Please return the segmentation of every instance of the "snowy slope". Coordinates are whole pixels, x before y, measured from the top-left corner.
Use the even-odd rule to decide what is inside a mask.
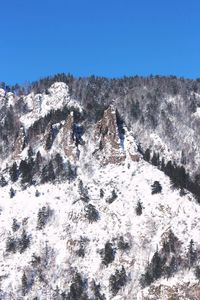
[[[29,280],[33,282],[28,293],[23,299],[32,299],[36,296],[40,299],[61,299],[55,296],[56,287],[59,287],[59,294],[69,291],[69,286],[75,270],[88,280],[87,293],[93,298],[90,287],[93,279],[101,285],[101,290],[107,299],[143,299],[148,292],[147,288],[142,290],[138,281],[146,266],[156,250],[160,248],[163,234],[171,229],[180,240],[182,244],[180,250],[181,255],[185,258],[191,238],[198,246],[200,242],[200,208],[190,194],[181,197],[178,190],[172,191],[168,177],[154,167],[141,160],[140,162],[126,162],[120,166],[109,166],[95,169],[92,178],[82,175],[74,182],[54,185],[50,184],[38,186],[40,197],[35,197],[36,188],[32,186],[24,191],[17,191],[15,198],[9,199],[9,186],[1,189],[1,198],[0,203],[1,211],[0,228],[1,248],[0,263],[2,299],[20,299],[22,287],[22,277],[24,270]],[[16,237],[20,235],[23,227],[30,236],[30,245],[22,254],[6,252],[6,241],[9,235]],[[88,189],[90,203],[94,205],[99,213],[99,219],[91,224],[86,217],[84,208],[87,204],[80,200],[79,183],[80,178]],[[122,266],[125,268],[128,279],[126,285],[113,297],[109,288],[109,276]],[[163,279],[158,280],[156,284],[166,284],[172,286],[179,282],[191,285],[197,282],[193,274],[185,270],[174,275],[173,280],[167,281]],[[103,265],[99,251],[104,248],[106,241],[111,241],[116,249],[115,259],[107,267]],[[48,247],[47,261],[46,266],[42,267],[47,284],[39,280],[37,267],[31,265],[32,255],[35,254],[44,258],[44,253]],[[36,229],[38,210],[47,204],[53,212],[48,222],[42,230]],[[85,252],[85,257],[78,257],[76,253],[81,236],[88,239]],[[163,186],[162,193],[151,195],[151,185],[156,179]],[[131,247],[124,251],[117,249],[117,240],[121,235]],[[139,199],[142,203],[143,211],[141,216],[136,215],[135,209]],[[14,217],[21,226],[16,232],[12,232],[12,223]],[[113,188],[118,196],[112,204],[106,202],[112,194]],[[104,196],[100,199],[100,189],[104,190]],[[186,299],[181,297],[181,290],[179,299]],[[17,185],[12,187],[17,189]]]

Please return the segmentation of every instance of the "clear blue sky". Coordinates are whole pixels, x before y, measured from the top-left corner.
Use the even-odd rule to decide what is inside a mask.
[[[170,75],[189,77],[200,77],[200,0],[194,0],[97,0],[7,0],[0,3],[0,81],[5,81],[10,84],[21,83],[34,80],[47,75],[52,75],[59,72],[69,72],[77,76],[86,76],[92,74],[111,77],[119,77],[125,75],[147,75],[151,74]]]

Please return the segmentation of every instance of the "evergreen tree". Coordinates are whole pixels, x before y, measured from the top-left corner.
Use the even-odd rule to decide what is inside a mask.
[[[86,211],[85,215],[86,217],[89,221],[89,223],[96,222],[99,218],[99,213],[95,207],[94,205],[90,204],[89,204],[85,206],[85,213]]]
[[[18,178],[18,168],[16,163],[15,161],[9,171],[11,181],[14,182],[16,182]]]
[[[10,193],[10,198],[13,198],[15,195],[16,192],[11,186],[10,190],[9,195]]]
[[[31,146],[28,148],[28,161],[29,161],[33,158],[33,154],[34,156],[33,150]]]
[[[113,248],[112,242],[111,244],[108,240],[108,242],[106,242],[104,250],[101,252],[102,258],[102,263],[107,266],[114,261],[115,257],[115,250]]]
[[[66,174],[64,169],[64,165],[62,156],[58,153],[57,153],[54,160],[55,164],[55,174],[56,178],[60,179],[64,179],[64,178]]]
[[[22,276],[21,282],[22,284],[22,295],[25,296],[27,294],[28,290],[28,280],[26,275],[25,272],[24,272]]]
[[[195,271],[195,275],[198,280],[200,280],[200,266],[196,266]]]
[[[100,198],[103,198],[104,197],[104,193],[103,189],[100,189]]]
[[[138,200],[137,205],[135,209],[137,215],[140,216],[142,213],[143,207],[141,202],[139,201],[141,200]]]
[[[27,183],[31,184],[32,182],[32,176],[33,164],[33,160],[30,161],[26,160],[22,160],[19,167],[19,170],[21,174],[21,180],[22,184]]]
[[[36,157],[34,167],[34,173],[36,173],[40,171],[43,159],[42,158],[40,151],[38,151],[36,155]]]
[[[46,150],[50,150],[52,146],[54,139],[53,128],[51,124],[49,132],[47,137],[45,146]]]
[[[156,154],[154,151],[153,156],[151,161],[154,166],[159,166],[159,161],[160,163],[159,158],[159,154]]]
[[[150,285],[153,281],[153,279],[150,271],[149,270],[148,268],[147,271],[143,274],[142,275],[140,279],[140,283],[143,288],[145,288],[145,287]]]
[[[188,258],[189,268],[191,268],[194,264],[197,258],[197,254],[195,249],[194,248],[194,242],[191,238],[188,251]]]
[[[0,187],[4,187],[8,184],[3,175],[2,175],[0,179]]]
[[[112,190],[112,194],[111,197],[106,200],[107,203],[111,204],[112,203],[117,199],[118,195],[117,195],[115,190]]]
[[[151,261],[150,267],[152,276],[152,278],[156,280],[157,279],[161,277],[163,269],[162,261],[158,252],[159,251],[156,251]]]
[[[12,228],[13,232],[16,232],[20,227],[20,226],[15,218],[13,219]]]
[[[117,244],[119,250],[125,251],[126,250],[130,248],[130,246],[128,242],[125,242],[123,236],[120,236],[120,237]]]
[[[106,300],[105,295],[101,293],[101,286],[100,284],[96,284],[95,280],[92,281],[92,286],[91,288],[94,293],[95,300]]]
[[[14,238],[14,237],[9,236],[6,241],[6,251],[9,252],[16,253],[17,249],[17,242]]]
[[[154,181],[154,182],[151,186],[152,190],[152,194],[154,194],[161,193],[162,189],[162,187],[160,183],[158,182],[160,181]]]
[[[68,161],[66,167],[66,175],[68,180],[71,181],[75,179],[77,174],[76,173],[76,168],[73,168],[70,162],[71,161]]]
[[[19,241],[19,249],[20,253],[22,253],[29,247],[30,243],[30,238],[27,234],[24,228],[22,232],[21,239]]]
[[[174,253],[175,254],[178,250],[180,246],[180,243],[178,239],[174,234],[171,229],[168,234],[168,238],[163,243],[163,248],[164,252],[170,254],[170,253]]]
[[[165,167],[165,162],[164,158],[162,158],[161,165],[160,169],[161,167],[161,171],[163,171],[164,173]]]
[[[49,207],[47,207],[43,206],[42,209],[39,209],[37,219],[37,229],[41,230],[42,229],[43,229],[46,224],[52,213],[52,212]]]
[[[67,300],[82,300],[80,299],[88,300],[87,296],[84,292],[84,291],[86,287],[86,282],[84,281],[79,273],[76,273],[73,279],[73,281],[70,287],[70,290],[67,296]]]
[[[43,167],[42,171],[41,182],[44,183],[49,182],[50,180],[50,182],[55,180],[55,175],[52,161],[51,162],[51,159],[47,165]]]
[[[146,160],[148,163],[150,160],[150,151],[151,150],[147,149],[144,154],[143,156],[144,160]]]
[[[124,267],[122,266],[121,270],[117,270],[116,269],[115,274],[111,275],[109,279],[109,286],[113,296],[116,296],[119,290],[125,285],[127,281],[127,277],[126,272]]]

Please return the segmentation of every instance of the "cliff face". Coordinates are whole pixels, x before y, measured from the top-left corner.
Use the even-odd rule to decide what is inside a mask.
[[[98,148],[97,157],[99,156],[101,160],[102,164],[106,164],[110,163],[117,164],[123,162],[125,159],[125,152],[123,148],[123,143],[122,139],[123,137],[122,136],[120,140],[120,134],[119,129],[117,123],[116,113],[116,109],[112,106],[111,106],[106,110],[104,112],[103,117],[98,123],[96,126],[95,135],[96,142]]]
[[[79,103],[69,97],[68,87],[62,83],[55,83],[49,90],[48,95],[34,95],[33,93],[20,99],[15,98],[13,109],[16,118],[20,128],[16,135],[14,143],[14,153],[7,153],[8,158],[13,157],[19,160],[25,146],[25,142],[27,142],[27,149],[31,146],[33,150],[40,149],[43,153],[47,151],[47,157],[59,149],[69,161],[75,164],[78,162],[80,155],[85,156],[84,152],[92,154],[92,149],[85,148],[82,136],[84,133],[84,127],[92,129],[85,133],[90,143],[94,143],[94,156],[102,165],[113,164],[120,164],[124,162],[127,157],[137,161],[139,160],[139,156],[137,152],[136,145],[133,136],[120,118],[118,111],[114,105],[110,105],[104,112],[100,120],[95,125],[84,117],[84,108],[79,105]],[[17,111],[20,101],[21,111]],[[2,91],[2,97],[5,97],[5,92]]]
[[[14,144],[13,154],[13,158],[14,160],[18,158],[20,158],[20,156],[22,152],[25,147],[25,134],[23,126],[20,129],[17,137]]]
[[[74,163],[77,159],[78,161],[77,152],[77,148],[75,142],[74,135],[73,137],[74,127],[74,119],[73,112],[71,112],[68,116],[64,124],[62,129],[60,142],[64,150],[65,155],[69,158],[69,160],[73,162]]]

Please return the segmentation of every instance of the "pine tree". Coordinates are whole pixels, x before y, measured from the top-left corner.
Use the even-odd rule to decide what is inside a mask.
[[[25,272],[24,272],[22,276],[21,282],[22,284],[22,295],[25,296],[27,294],[28,290],[28,280],[26,275]]]
[[[85,285],[85,281],[84,281],[79,273],[76,273],[73,279],[73,281],[70,287],[70,290],[67,296],[67,299],[70,300],[79,300],[83,299],[87,300],[88,299],[85,293],[84,294]]]
[[[46,224],[47,223],[50,216],[51,216],[52,212],[48,206],[47,207],[43,206],[40,210],[39,208],[37,219],[37,229],[39,230],[43,229]]]
[[[9,195],[10,193],[10,198],[13,198],[15,195],[16,192],[11,186],[10,190]]]
[[[41,182],[44,183],[51,181],[49,182],[51,182],[55,180],[55,175],[52,161],[50,160],[48,164],[47,165],[43,167],[42,171]]]
[[[34,155],[33,150],[31,146],[28,148],[28,160],[31,160],[33,157],[33,153]]]
[[[14,237],[9,236],[6,241],[6,251],[9,252],[16,253],[17,249],[17,242],[14,238]]]
[[[108,242],[106,242],[104,250],[101,252],[102,258],[102,263],[107,266],[114,261],[115,257],[115,251],[113,247],[112,242],[111,244],[108,240]]]
[[[129,243],[124,241],[124,240],[123,236],[120,236],[120,237],[117,244],[119,250],[120,250],[124,251],[129,249],[130,247]]]
[[[36,155],[36,157],[34,167],[34,173],[36,173],[40,171],[42,163],[42,159],[43,161],[41,154],[39,150]]]
[[[20,226],[15,218],[13,219],[12,228],[13,232],[16,232],[20,227]]]
[[[148,163],[150,160],[150,151],[151,150],[147,149],[144,154],[143,156],[144,160],[146,160]]]
[[[137,215],[140,216],[142,213],[143,207],[141,201],[140,203],[140,199],[137,203],[136,209],[135,210]]]
[[[90,221],[88,222],[91,223],[96,222],[99,218],[99,213],[95,207],[94,205],[90,204],[89,204],[85,206],[85,214],[86,218]]]
[[[162,187],[160,183],[158,182],[160,181],[154,181],[154,182],[151,186],[152,190],[152,194],[154,194],[161,193],[162,189]]]
[[[197,254],[195,249],[194,248],[194,242],[191,238],[188,251],[188,258],[189,268],[191,268],[194,264],[197,258]]]
[[[126,272],[124,267],[122,265],[122,269],[120,270],[116,270],[115,273],[110,276],[109,281],[110,290],[111,290],[113,296],[116,296],[119,290],[125,285],[127,281],[127,277]]]
[[[20,253],[23,253],[27,248],[30,244],[30,238],[27,234],[24,228],[22,232],[21,239],[19,241],[19,249]]]
[[[31,184],[32,182],[32,176],[33,164],[33,160],[27,161],[29,160],[22,160],[19,167],[19,170],[21,174],[21,180],[22,184],[27,183]]]
[[[16,163],[15,161],[9,171],[11,181],[14,182],[16,182],[18,178],[18,168]]]
[[[55,172],[56,178],[62,179],[63,177],[64,179],[65,173],[64,167],[63,160],[62,156],[58,153],[57,153],[54,160],[56,168],[55,166]]]
[[[195,275],[198,280],[200,280],[200,266],[196,266],[195,271]]]
[[[100,189],[100,198],[103,198],[104,197],[104,193],[103,189]]]
[[[110,204],[114,202],[117,198],[118,196],[115,190],[112,190],[112,194],[111,197],[106,200],[106,202]]]
[[[154,151],[153,156],[151,161],[154,166],[159,166],[159,154],[156,154]]]
[[[95,300],[106,300],[105,295],[101,293],[101,286],[100,284],[96,284],[95,279],[94,281],[93,279],[91,288],[94,293]]]
[[[51,124],[49,132],[47,137],[45,146],[46,150],[50,150],[52,146],[54,139],[53,128]]]
[[[150,267],[152,276],[155,280],[161,277],[163,269],[162,267],[163,267],[161,259],[159,254],[158,251],[156,251],[151,261],[151,263]]]
[[[0,187],[4,187],[8,184],[3,175],[2,175],[0,179]]]

